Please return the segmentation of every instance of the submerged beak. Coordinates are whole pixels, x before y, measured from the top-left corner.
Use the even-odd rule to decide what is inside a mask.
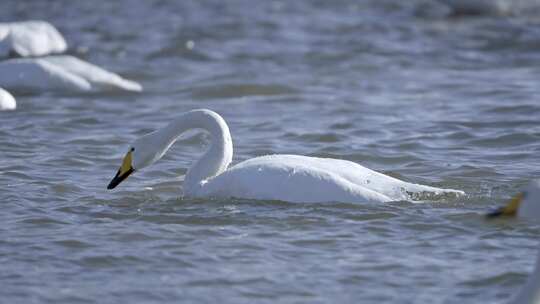
[[[495,210],[487,214],[488,219],[489,218],[493,218],[503,216],[516,216],[520,205],[523,199],[523,193],[519,193],[514,197],[510,200],[509,200],[505,206],[498,208]]]
[[[129,151],[124,158],[121,166],[114,177],[111,181],[107,187],[108,190],[113,189],[129,176],[129,175],[135,171],[133,167],[132,166],[132,151]]]

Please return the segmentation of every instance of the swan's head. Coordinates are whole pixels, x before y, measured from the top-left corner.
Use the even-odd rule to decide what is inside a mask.
[[[171,144],[162,140],[157,132],[153,132],[138,139],[133,143],[124,157],[121,165],[116,174],[109,184],[107,189],[113,189],[134,172],[143,168],[149,166],[162,157],[163,155],[170,145]]]
[[[540,217],[540,180],[534,180],[529,183],[525,190],[519,193],[510,200],[503,206],[488,214],[488,217],[494,217],[507,216],[523,218],[528,218],[538,220]]]

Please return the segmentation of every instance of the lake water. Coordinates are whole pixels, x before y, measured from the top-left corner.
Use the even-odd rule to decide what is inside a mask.
[[[488,8],[472,14],[431,1],[166,1],[7,1],[0,3],[0,21],[44,19],[57,26],[67,39],[72,54],[140,82],[146,90],[140,94],[115,93],[83,95],[45,92],[35,95],[17,92],[18,110],[0,113],[0,297],[4,303],[380,303],[504,303],[522,286],[536,259],[540,231],[538,223],[513,220],[485,221],[484,214],[515,194],[529,180],[540,176],[540,6],[533,1],[506,1],[505,9]],[[230,200],[192,200],[182,198],[182,176],[204,149],[207,135],[188,133],[159,163],[133,176],[113,191],[106,190],[130,141],[165,124],[181,113],[194,108],[209,108],[221,114],[230,126],[235,148],[234,162],[270,153],[290,153],[346,159],[408,181],[464,190],[466,197],[421,203],[353,204],[344,203],[298,204],[270,201]]]

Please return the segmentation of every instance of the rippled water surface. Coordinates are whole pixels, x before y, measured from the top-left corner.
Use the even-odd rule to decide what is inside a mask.
[[[17,92],[18,110],[0,113],[0,298],[7,303],[349,303],[503,303],[517,291],[532,269],[538,249],[539,225],[517,220],[486,221],[482,215],[516,193],[527,181],[540,176],[540,20],[535,2],[509,1],[505,11],[487,9],[474,14],[450,9],[436,1],[122,1],[1,1],[0,21],[44,19],[54,23],[67,39],[72,54],[139,82],[146,88],[142,94],[69,95],[47,92],[35,96]],[[191,200],[182,198],[182,175],[203,150],[209,136],[196,133],[185,135],[159,163],[135,175],[112,192],[106,189],[128,144],[139,136],[160,127],[183,112],[195,108],[209,108],[221,114],[229,124],[235,145],[234,162],[269,153],[290,153],[346,159],[409,181],[465,190],[467,197],[414,204],[406,201],[383,204],[295,204],[283,202],[238,200]]]

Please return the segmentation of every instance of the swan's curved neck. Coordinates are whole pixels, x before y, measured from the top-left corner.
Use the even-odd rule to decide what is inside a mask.
[[[214,112],[207,110],[194,110],[184,114],[172,122],[162,130],[164,135],[167,139],[167,146],[164,152],[179,138],[181,134],[190,129],[202,129],[208,132],[211,137],[211,142],[209,147],[205,153],[188,171],[185,177],[184,184],[184,193],[190,196],[195,194],[208,179],[218,175],[225,171],[232,160],[233,148],[231,136],[227,125],[221,116]]]

